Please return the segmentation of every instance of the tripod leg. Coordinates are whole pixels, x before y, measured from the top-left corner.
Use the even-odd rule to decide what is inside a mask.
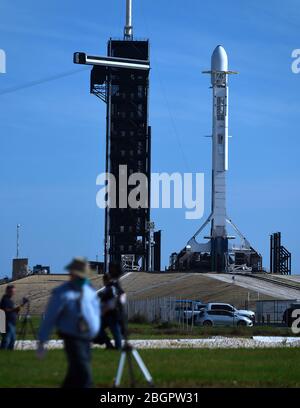
[[[20,349],[22,349],[20,339],[21,341],[22,335],[22,326],[19,327],[21,328],[17,330],[17,340],[18,340],[20,345]]]
[[[122,351],[120,359],[118,368],[116,377],[113,385],[115,386],[113,387],[119,387],[121,382],[122,376],[124,369],[126,358],[126,352],[124,351]]]
[[[32,320],[31,319],[29,320],[31,332],[35,341],[37,338],[37,334],[34,328]]]
[[[20,348],[23,349],[24,345],[24,342],[23,341],[25,340],[26,332],[26,320],[23,320],[21,323],[21,327],[19,333],[19,338],[21,342],[20,344]]]
[[[28,323],[26,319],[24,326],[24,337],[23,348],[25,347],[25,343],[27,335]]]
[[[136,349],[132,349],[132,354],[136,361],[146,380],[150,385],[153,385],[153,380],[151,375],[145,364]]]
[[[128,364],[129,376],[130,380],[130,384],[131,388],[135,388],[136,382],[135,383],[134,372],[133,367],[132,356],[131,352],[128,350],[126,354],[127,356]]]

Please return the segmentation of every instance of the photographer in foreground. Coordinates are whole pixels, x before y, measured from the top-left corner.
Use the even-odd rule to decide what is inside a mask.
[[[117,280],[113,280],[110,274],[103,274],[103,282],[104,286],[98,293],[101,302],[102,322],[101,329],[98,336],[94,339],[94,343],[99,344],[105,344],[107,349],[114,349],[120,350],[122,346],[122,319],[120,307],[119,302],[120,297],[125,295]],[[106,332],[107,327],[109,328],[113,336],[115,346],[113,347],[111,343],[110,339]]]
[[[17,316],[21,309],[28,301],[26,298],[23,299],[23,303],[18,306],[15,305],[14,300],[15,292],[16,294],[16,289],[14,285],[9,285],[6,287],[6,291],[2,299],[0,305],[0,309],[4,310],[6,319],[6,333],[2,334],[1,349],[13,350],[16,338],[16,328]]]
[[[123,338],[123,345],[121,338],[117,343],[121,352],[120,358],[115,379],[113,385],[115,387],[120,387],[122,378],[126,361],[129,369],[130,384],[131,388],[136,386],[136,381],[133,364],[134,359],[149,386],[153,387],[153,380],[149,371],[138,352],[129,342],[128,333],[128,326],[126,308],[126,295],[121,286],[120,282],[123,272],[120,264],[114,263],[109,263],[109,274],[104,276],[105,287],[98,292],[102,299],[105,292],[109,295],[107,298],[113,300],[112,304],[114,312],[114,324],[118,323],[118,327]]]
[[[66,388],[88,388],[92,386],[91,363],[91,354],[90,343],[99,331],[100,327],[100,317],[99,313],[100,307],[99,299],[95,290],[90,284],[87,278],[87,275],[90,269],[87,260],[83,258],[75,258],[66,268],[70,274],[70,281],[65,283],[54,290],[47,307],[46,313],[39,332],[39,344],[37,352],[38,357],[42,358],[45,354],[44,349],[44,344],[49,338],[54,327],[56,327],[58,332],[64,343],[64,347],[68,363],[68,368],[66,376],[62,386]]]

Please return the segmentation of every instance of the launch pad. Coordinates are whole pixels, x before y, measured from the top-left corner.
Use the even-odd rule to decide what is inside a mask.
[[[90,88],[90,92],[102,100],[106,105],[106,174],[114,175],[117,185],[117,208],[105,207],[104,258],[104,273],[108,272],[110,263],[120,264],[124,271],[161,271],[161,231],[154,232],[154,225],[150,216],[151,159],[151,128],[149,124],[149,81],[150,65],[148,40],[137,40],[133,37],[132,14],[132,0],[126,0],[126,22],[123,40],[108,40],[107,56],[96,56],[78,52],[74,54],[74,64],[92,65]],[[223,272],[230,273],[244,272],[248,273],[263,271],[261,254],[254,248],[228,215],[227,206],[227,174],[229,165],[228,152],[228,76],[237,73],[228,69],[228,57],[224,48],[219,44],[212,53],[210,70],[202,72],[211,76],[213,121],[212,126],[212,166],[211,211],[206,221],[202,224],[180,252],[171,254],[170,258],[169,271]],[[147,204],[133,208],[122,202],[121,195],[122,186],[120,172],[121,167],[126,167],[126,175],[143,174],[147,180]],[[272,248],[271,271],[289,274],[291,270],[290,253],[276,241]],[[210,228],[209,234],[204,236],[205,242],[201,243],[196,240],[206,227]],[[137,187],[132,186],[128,188],[128,195]],[[232,229],[235,235],[229,235],[228,226]],[[236,243],[237,237],[240,242]]]

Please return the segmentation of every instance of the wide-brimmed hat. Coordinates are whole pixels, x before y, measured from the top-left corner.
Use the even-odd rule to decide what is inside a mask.
[[[87,259],[82,257],[76,257],[64,268],[69,271],[70,274],[77,276],[81,278],[85,278],[90,271],[90,267],[89,263]]]

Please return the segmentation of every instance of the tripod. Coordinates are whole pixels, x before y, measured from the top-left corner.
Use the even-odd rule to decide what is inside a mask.
[[[152,377],[150,373],[137,350],[129,343],[128,336],[128,329],[127,318],[124,311],[125,298],[124,293],[117,279],[115,283],[115,288],[117,289],[118,297],[118,308],[120,313],[123,330],[124,344],[122,348],[116,376],[114,380],[113,387],[119,387],[121,383],[122,377],[124,371],[126,360],[128,365],[129,378],[131,387],[135,389],[136,383],[133,364],[134,359],[143,375],[149,386],[153,387],[154,386]]]
[[[37,335],[32,322],[30,314],[30,304],[31,303],[27,302],[26,312],[21,322],[21,324],[20,329],[18,334],[20,338],[21,339],[26,340],[26,336],[28,332],[28,327],[32,335],[35,340],[37,339]]]
[[[150,373],[138,352],[126,339],[124,345],[122,349],[116,376],[113,386],[115,387],[119,387],[121,383],[122,375],[123,374],[126,361],[127,360],[129,372],[130,382],[130,386],[135,389],[136,383],[133,366],[133,359],[135,360],[142,373],[148,384],[152,387],[154,386],[152,377]]]

